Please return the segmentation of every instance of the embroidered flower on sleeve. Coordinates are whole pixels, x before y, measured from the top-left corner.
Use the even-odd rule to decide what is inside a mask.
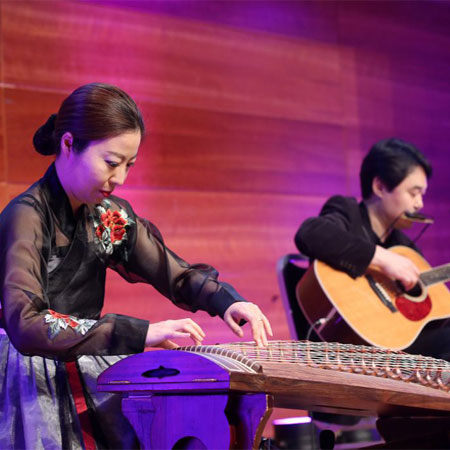
[[[73,316],[59,313],[53,310],[49,309],[44,318],[45,322],[49,324],[48,334],[50,339],[52,339],[57,336],[62,329],[67,329],[67,327],[71,327],[76,332],[84,336],[90,328],[97,322],[96,320],[86,319],[80,319]]]
[[[112,255],[116,247],[120,247],[127,239],[127,228],[133,223],[124,209],[112,211],[110,201],[104,200],[101,204],[97,205],[93,217],[93,222],[95,230],[95,236],[102,251],[108,255]],[[126,260],[126,252],[124,252],[124,257]]]

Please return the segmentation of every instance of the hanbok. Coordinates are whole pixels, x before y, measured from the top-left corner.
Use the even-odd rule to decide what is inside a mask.
[[[189,311],[203,310],[222,317],[231,303],[244,300],[229,284],[219,281],[217,270],[205,264],[190,265],[165,246],[162,236],[154,225],[136,215],[127,201],[113,195],[96,205],[82,205],[74,216],[68,197],[59,181],[54,163],[43,177],[25,192],[10,202],[0,216],[0,297],[2,308],[0,347],[0,449],[79,449],[92,447],[129,449],[139,448],[133,430],[120,411],[120,398],[115,395],[96,392],[96,379],[101,372],[124,356],[143,351],[149,322],[138,318],[116,314],[101,315],[104,298],[106,269],[113,269],[127,281],[149,283],[178,306]]]

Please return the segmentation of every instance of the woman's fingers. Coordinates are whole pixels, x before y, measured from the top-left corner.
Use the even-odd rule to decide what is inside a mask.
[[[191,338],[196,345],[200,345],[204,338],[205,334],[199,325],[191,319],[187,318],[186,319],[170,320],[150,324],[147,332],[146,343],[147,346],[160,346],[161,343],[170,339],[181,338]]]
[[[268,341],[267,336],[265,325],[265,321],[263,317],[256,317],[249,320],[251,325],[252,331],[253,336],[256,343],[259,347],[268,345]],[[270,329],[270,323],[269,326]]]
[[[205,336],[205,334],[199,325],[191,319],[183,319],[183,323],[181,324],[182,330],[189,333],[189,337],[194,341],[196,345],[200,345],[203,340]]]
[[[224,315],[224,320],[236,335],[243,338],[243,331],[239,324],[243,319],[250,324],[253,339],[259,347],[268,346],[268,336],[274,336],[269,321],[256,304],[242,301],[234,303],[227,309]],[[189,318],[184,319],[170,320],[156,323],[150,325],[147,333],[146,346],[159,346],[165,348],[174,348],[175,344],[170,341],[170,339],[183,338],[189,338],[193,340],[196,345],[201,345],[204,338],[205,334],[201,327],[194,321]]]
[[[269,336],[273,337],[273,332],[269,321],[267,317],[263,314],[262,316],[262,320],[264,325],[264,327],[266,331]]]
[[[225,322],[238,337],[243,337],[243,333],[242,328],[238,325],[230,314],[224,316],[224,320]]]
[[[243,332],[241,328],[238,324],[242,320],[249,322],[253,338],[258,346],[264,346],[268,345],[267,335],[273,336],[272,330],[269,322],[267,318],[261,311],[257,305],[247,302],[236,302],[227,309],[224,316],[224,320],[239,337],[243,337]]]
[[[158,343],[158,347],[165,349],[172,349],[177,348],[180,346],[175,343],[174,342],[167,339],[167,340],[162,341],[159,345]]]
[[[204,339],[205,335],[205,334],[199,325],[191,319],[186,319],[187,321],[185,328],[185,330],[191,333],[191,337],[192,337],[194,341],[200,342]]]

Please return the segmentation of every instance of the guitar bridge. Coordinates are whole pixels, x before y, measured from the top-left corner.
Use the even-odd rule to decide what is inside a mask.
[[[392,312],[398,312],[397,308],[394,305],[386,292],[381,285],[377,282],[375,280],[372,275],[368,274],[364,275],[368,281],[370,286],[385,306]]]

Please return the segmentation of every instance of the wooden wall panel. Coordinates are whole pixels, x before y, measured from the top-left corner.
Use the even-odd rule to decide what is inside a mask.
[[[215,264],[220,270],[249,278],[251,257],[257,254],[271,284],[250,288],[249,297],[263,297],[267,306],[277,288],[272,268],[278,255],[293,250],[292,237],[299,223],[317,212],[326,196],[336,193],[359,195],[358,169],[365,151],[375,141],[395,133],[431,150],[445,170],[436,174],[434,198],[443,200],[438,204],[431,201],[430,209],[443,216],[448,160],[440,157],[442,146],[435,140],[445,127],[440,119],[448,110],[447,78],[449,57],[438,49],[449,41],[443,25],[446,15],[439,15],[437,28],[423,23],[411,34],[412,23],[416,27],[418,14],[403,15],[405,9],[395,6],[390,16],[378,5],[344,2],[288,5],[297,12],[301,27],[282,36],[282,26],[268,33],[249,31],[256,22],[246,27],[219,26],[217,12],[212,20],[190,20],[175,11],[132,11],[112,2],[108,7],[82,2],[41,2],[1,3],[3,62],[2,123],[7,135],[7,152],[1,160],[6,186],[0,199],[2,203],[43,173],[51,160],[36,154],[30,145],[33,132],[72,89],[82,83],[99,79],[119,84],[135,96],[147,119],[149,134],[127,185],[140,189],[147,200],[157,195],[167,200],[174,192],[189,195],[186,209],[179,198],[171,200],[175,207],[162,203],[164,232],[192,219],[192,236],[187,231],[172,240],[190,257],[209,259],[205,249],[217,248]],[[232,223],[227,222],[228,209],[222,203],[227,194],[236,202]],[[287,194],[298,207],[286,217],[287,204],[278,201]],[[272,221],[275,216],[289,224],[284,233]],[[243,236],[231,238],[229,229],[235,229]],[[434,245],[434,231],[424,242]],[[421,61],[440,60],[436,65],[417,63]],[[215,222],[217,215],[224,222],[220,228]],[[276,326],[285,330],[284,321],[277,321]],[[417,52],[404,51],[411,43]],[[111,293],[112,306],[120,304]],[[242,252],[230,252],[230,248],[246,249]],[[272,195],[271,203],[259,200]],[[272,253],[260,250],[272,245]],[[266,229],[267,236],[254,230]],[[248,213],[255,219],[246,223]],[[278,247],[273,242],[286,242]]]
[[[153,1],[139,0],[127,0],[120,4],[120,8],[161,15],[175,16],[186,20],[218,25],[222,28],[231,27],[247,31],[254,31],[275,34],[286,36],[307,38],[312,41],[329,42],[336,43],[339,30],[336,25],[339,2],[320,1],[318,0],[313,2],[284,0],[268,1],[259,1],[256,8],[253,0],[236,2],[190,0]],[[92,3],[100,5],[117,6],[117,0],[92,0]]]
[[[344,171],[336,172],[335,167],[345,167],[347,154],[341,148],[342,128],[334,125],[321,124],[220,113],[213,113],[201,110],[158,105],[143,101],[140,106],[147,121],[148,135],[141,148],[138,162],[131,172],[128,182],[131,186],[204,190],[221,190],[286,193],[309,195],[326,194],[328,187],[320,180],[324,175],[337,190],[345,191],[348,174]],[[35,131],[51,113],[56,112],[64,96],[60,93],[22,89],[5,88],[5,119],[8,124],[8,140],[11,151],[7,153],[8,181],[15,183],[30,183],[36,179],[36,173],[43,173],[52,160],[35,152],[32,145],[32,138]]]
[[[3,39],[0,38],[0,183],[6,181],[6,156],[5,139],[5,135],[4,108],[4,104],[3,77],[4,62],[3,59]],[[0,208],[2,206],[4,199],[4,186],[0,186],[3,187],[0,192]],[[2,12],[0,7],[0,28],[2,24]]]
[[[379,139],[395,135],[411,141],[422,148],[436,166],[426,199],[426,211],[436,217],[436,222],[419,241],[426,256],[434,265],[450,261],[450,213],[448,187],[450,126],[447,118],[450,107],[450,5],[446,2],[274,1],[260,2],[184,1],[158,2],[112,1],[40,1],[0,2],[0,208],[42,174],[52,159],[35,154],[30,143],[35,130],[75,87],[93,81],[109,82],[123,87],[139,102],[150,130],[128,184],[118,192],[130,200],[138,213],[158,224],[169,246],[190,262],[209,262],[245,296],[261,305],[270,318],[277,338],[289,338],[274,268],[279,257],[294,251],[293,236],[300,222],[317,213],[327,197],[336,193],[359,196],[359,165],[368,148]],[[186,312],[172,306],[149,286],[125,284],[115,273],[109,274],[105,310],[145,317],[153,321],[187,316]],[[235,340],[224,324],[201,313],[193,316],[207,332],[207,343]]]
[[[30,185],[26,183],[18,183],[0,182],[0,211],[14,198],[25,191]]]
[[[8,202],[8,197],[6,192],[7,190],[7,183],[3,182],[0,182],[0,209],[3,209],[4,207]]]
[[[5,139],[5,135],[4,108],[4,104],[3,75],[4,62],[3,57],[3,39],[0,33],[0,184],[6,180],[6,156]],[[0,208],[2,207],[4,200],[4,186],[0,192]],[[2,11],[0,6],[0,28],[2,24]]]
[[[145,104],[143,110],[149,118],[150,133],[139,157],[139,167],[131,174],[129,182],[133,185],[150,185],[199,190],[222,190],[283,193],[301,193],[305,195],[323,193],[323,184],[318,182],[318,173],[325,174],[333,184],[345,189],[346,172],[336,173],[335,166],[345,166],[345,153],[340,151],[342,131],[340,126],[273,118],[255,117],[235,114],[215,113],[201,110],[172,107],[152,107],[152,111],[147,111]],[[336,149],[334,153],[329,152],[330,147]],[[324,162],[324,153],[329,154]]]
[[[6,184],[0,199],[2,203],[43,173],[50,160],[34,153],[30,144],[33,132],[59,104],[62,98],[81,83],[98,80],[119,84],[135,96],[148,120],[149,136],[143,145],[138,164],[129,177],[129,185],[148,200],[158,195],[166,199],[174,193],[187,195],[190,200],[175,198],[159,207],[169,231],[192,219],[183,234],[170,237],[188,256],[209,258],[204,249],[217,248],[213,261],[225,274],[232,273],[234,282],[253,277],[249,265],[256,254],[269,284],[250,288],[249,297],[261,297],[267,307],[277,288],[273,268],[278,255],[293,250],[292,237],[298,224],[310,215],[317,213],[324,198],[335,193],[359,195],[358,168],[365,151],[375,140],[398,134],[425,148],[439,163],[429,208],[445,221],[448,158],[441,157],[443,146],[436,136],[448,137],[448,126],[442,118],[448,110],[448,86],[449,58],[444,50],[449,38],[445,27],[447,8],[417,6],[412,14],[405,6],[353,2],[273,4],[277,12],[296,11],[299,27],[283,34],[282,23],[262,24],[249,17],[249,27],[232,20],[223,25],[215,3],[210,4],[211,21],[198,14],[194,21],[179,13],[181,2],[167,10],[131,10],[113,1],[107,7],[85,2],[2,2],[0,6],[2,58],[2,124],[8,148],[0,162]],[[435,258],[448,254],[435,246],[435,230],[423,238]],[[229,195],[236,202],[234,209],[222,203]],[[287,212],[291,205],[279,200],[286,197],[299,207]],[[284,232],[273,221],[273,216],[286,223]],[[285,323],[277,318],[276,327],[285,331]],[[428,13],[434,23],[418,20]],[[230,208],[234,210],[232,223],[226,220]],[[231,238],[229,230],[234,230],[242,236]],[[120,304],[110,291],[112,305]],[[242,2],[241,7],[254,8],[253,4]],[[235,247],[246,251],[232,252]],[[268,246],[273,250],[260,252]]]
[[[6,176],[7,164],[6,162],[7,158],[7,152],[5,146],[5,129],[6,131],[5,122],[5,117],[3,105],[4,105],[4,91],[3,87],[0,87],[0,102],[1,100],[0,109],[0,168],[0,182],[6,181]],[[1,72],[1,58],[0,60],[0,74]],[[1,21],[1,15],[0,18]]]
[[[5,87],[5,104],[4,109],[5,113],[4,118],[7,127],[8,141],[7,163],[8,167],[7,178],[10,183],[30,184],[43,174],[54,158],[38,154],[34,149],[32,141],[35,131],[46,121],[50,114],[56,112],[65,96],[59,93],[31,89]]]
[[[340,103],[335,101],[339,93],[339,53],[336,46],[313,41],[306,44],[290,38],[258,34],[186,21],[164,16],[139,14],[118,8],[63,2],[28,2],[22,9],[13,3],[2,3],[4,17],[5,69],[4,78],[7,83],[28,84],[32,72],[34,87],[69,90],[81,84],[100,79],[118,84],[140,98],[148,98],[157,102],[246,114],[335,123],[339,123]]]
[[[355,1],[340,1],[337,14],[339,33],[338,41],[342,45],[349,45],[355,48],[380,51],[384,53],[395,54],[401,58],[430,58],[438,56],[440,60],[449,62],[449,56],[445,49],[449,42],[448,25],[450,21],[450,10],[446,2],[428,2],[420,4],[414,0],[402,2],[389,1],[367,2]],[[416,66],[416,70],[430,70],[435,75],[434,68],[439,66],[441,62],[439,60],[436,67],[434,64],[427,67],[421,66]],[[436,81],[433,75],[426,80],[432,83]],[[441,72],[441,79],[446,79]]]

